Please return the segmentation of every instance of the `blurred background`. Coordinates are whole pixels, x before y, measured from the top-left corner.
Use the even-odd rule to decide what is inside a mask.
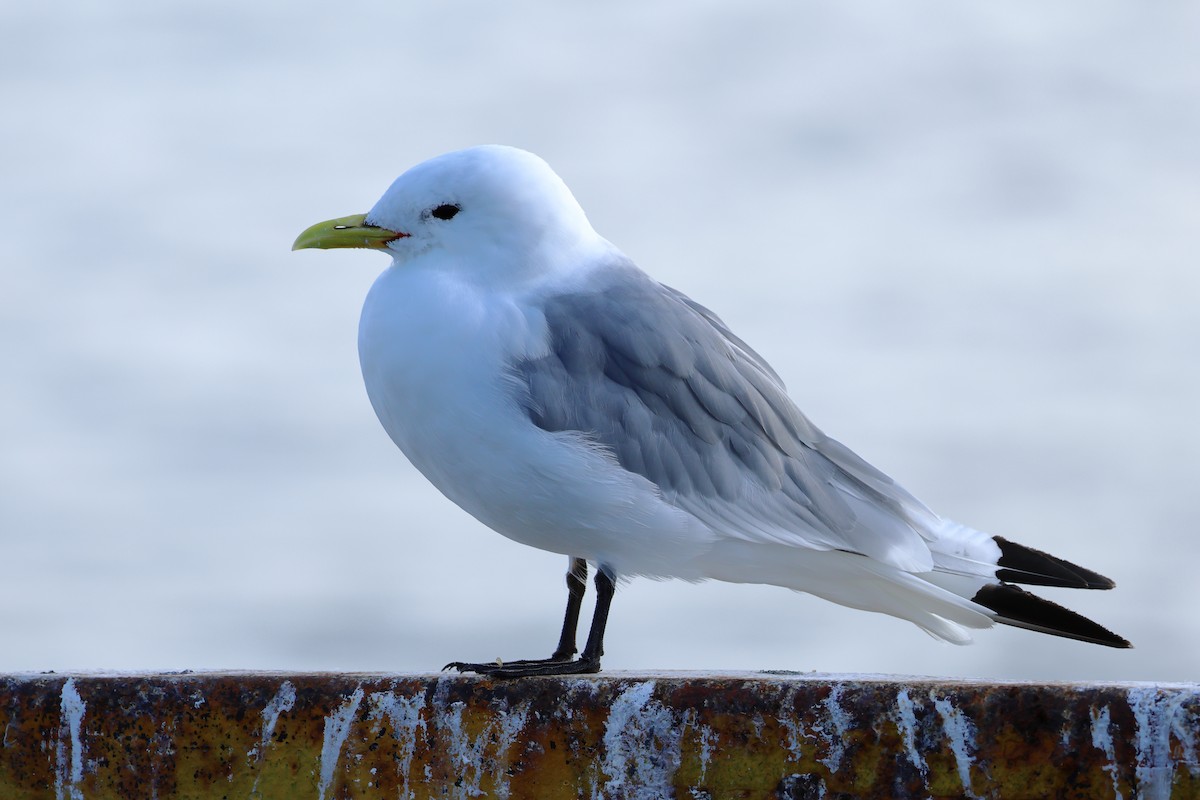
[[[548,656],[561,620],[565,558],[524,548],[485,529],[434,491],[391,444],[371,412],[358,373],[355,330],[361,301],[386,259],[362,252],[288,252],[295,235],[314,221],[367,210],[404,168],[443,151],[491,141],[522,146],[545,157],[573,189],[596,227],[656,277],[707,304],[773,363],[808,416],[946,516],[1082,563],[1119,581],[1113,593],[1044,592],[1132,639],[1138,649],[1121,652],[1004,628],[981,632],[971,648],[938,644],[909,624],[769,587],[636,581],[619,590],[609,627],[607,669],[820,670],[994,678],[1175,681],[1200,679],[1200,581],[1196,580],[1200,383],[1200,7],[1186,2],[786,2],[371,2],[126,2],[0,5],[0,238],[0,643],[0,670],[247,669],[433,671],[449,660]]]

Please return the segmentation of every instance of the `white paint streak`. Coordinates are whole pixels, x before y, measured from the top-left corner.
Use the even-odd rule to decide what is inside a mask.
[[[370,694],[368,699],[370,707],[369,718],[385,720],[391,727],[393,735],[397,741],[397,773],[401,781],[399,800],[411,800],[414,796],[409,784],[409,774],[418,741],[418,732],[426,731],[426,725],[421,713],[425,705],[424,696],[400,697],[392,692],[379,692]]]
[[[959,709],[954,706],[949,699],[935,697],[931,692],[931,698],[937,711],[942,719],[944,731],[950,743],[951,750],[955,756],[958,771],[965,795],[972,798],[979,797],[972,791],[970,771],[973,761],[973,753],[976,749],[974,741],[975,733],[974,726]]]
[[[798,762],[802,760],[803,741],[807,735],[794,713],[795,705],[795,689],[791,688],[786,692],[781,702],[782,713],[775,718],[787,733],[786,745],[793,759]],[[756,720],[755,725],[760,739],[762,733],[760,720]]]
[[[83,718],[86,712],[86,706],[78,692],[73,678],[68,678],[64,684],[61,695],[59,740],[56,749],[56,800],[83,800],[82,789],[79,785],[83,777],[84,757],[81,732]]]
[[[608,776],[599,794],[593,796],[626,800],[660,800],[674,795],[672,784],[674,775],[680,764],[682,730],[670,709],[652,699],[656,681],[651,680],[635,684],[624,690],[611,704],[603,738],[605,753],[600,769]]]
[[[334,772],[345,742],[349,735],[354,720],[364,696],[364,692],[360,684],[344,703],[332,714],[325,718],[324,738],[320,759],[320,775],[318,800],[324,800],[326,793],[333,782]]]
[[[699,752],[701,764],[700,781],[702,782],[706,779],[707,768],[714,750],[713,746],[718,740],[717,734],[709,726],[701,724],[696,724],[696,729],[699,742]]]
[[[434,718],[439,728],[447,737],[445,745],[451,759],[457,766],[460,780],[450,787],[451,797],[460,798],[487,796],[482,787],[483,776],[490,775],[495,783],[494,797],[504,800],[509,797],[510,790],[507,773],[507,751],[517,739],[528,719],[528,707],[526,703],[513,710],[501,707],[497,712],[498,720],[486,723],[477,737],[471,737],[466,731],[462,721],[467,706],[461,701],[446,704],[449,684],[440,682],[434,693]],[[488,744],[494,738],[495,747],[491,759],[487,757]]]
[[[265,755],[266,750],[273,738],[274,731],[280,714],[293,708],[296,698],[295,686],[289,681],[285,680],[261,713],[263,722],[259,743],[253,747],[247,754],[247,763],[254,763],[261,762]],[[262,773],[258,773],[251,788],[251,797],[258,797],[258,785]]]
[[[793,760],[798,762],[803,759],[803,754],[802,747],[805,734],[799,722],[794,716],[785,715],[777,718],[787,733],[787,738],[785,743],[790,753]]]
[[[495,772],[496,786],[496,797],[500,800],[507,800],[510,795],[510,790],[507,773],[502,764],[507,764],[507,751],[516,741],[527,721],[528,715],[528,705],[524,705],[514,712],[501,711],[496,738],[496,759],[497,767]]]
[[[916,743],[917,723],[914,704],[906,689],[899,691],[896,699],[897,725],[902,736],[909,761],[919,770],[922,776],[928,778],[928,767]]]
[[[708,767],[713,751],[713,745],[717,740],[717,735],[710,727],[700,722],[700,716],[696,708],[689,708],[683,713],[681,728],[692,728],[695,744],[697,748],[700,762],[700,772],[699,780],[702,784],[706,777]]]
[[[765,725],[765,721],[761,715],[762,714],[756,712],[751,721],[754,728],[756,739],[762,739]]]
[[[296,699],[296,693],[293,683],[285,680],[280,686],[275,695],[264,708],[261,714],[263,720],[260,739],[259,743],[247,753],[248,760],[261,761],[267,748],[271,742],[278,719],[281,714],[292,709]]]
[[[1124,800],[1123,796],[1119,789],[1118,765],[1116,761],[1115,748],[1111,727],[1110,707],[1106,706],[1098,711],[1094,709],[1090,712],[1092,732],[1092,745],[1102,751],[1107,759],[1107,763],[1103,770],[1109,773],[1113,786],[1115,800]]]
[[[457,797],[476,797],[484,795],[480,785],[482,778],[481,769],[482,751],[486,742],[482,736],[472,740],[464,730],[462,718],[465,710],[465,702],[455,701],[442,709],[437,717],[441,727],[449,734],[447,749],[461,779],[453,788]],[[473,781],[468,774],[468,768],[474,773]]]
[[[841,694],[844,686],[836,683],[822,704],[827,712],[833,729],[832,733],[825,731],[822,727],[821,732],[828,746],[828,755],[819,761],[833,772],[838,772],[846,750],[845,735],[853,726],[853,721],[840,704]]]
[[[1170,691],[1154,686],[1139,686],[1128,689],[1127,698],[1137,725],[1134,737],[1137,758],[1136,775],[1140,797],[1152,800],[1170,797],[1176,765],[1171,756],[1171,735],[1178,740],[1184,753],[1181,761],[1186,764],[1193,775],[1200,769],[1196,752],[1195,720],[1190,718],[1185,707],[1189,700],[1196,702],[1198,692]]]

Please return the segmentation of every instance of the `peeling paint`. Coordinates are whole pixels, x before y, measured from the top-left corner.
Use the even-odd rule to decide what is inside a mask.
[[[425,701],[423,696],[401,697],[392,692],[379,692],[370,694],[368,701],[371,708],[367,718],[386,721],[390,726],[398,744],[399,753],[395,756],[397,773],[401,781],[399,800],[411,800],[415,796],[409,784],[409,773],[418,742],[418,735],[424,733],[426,729],[425,721],[422,717]]]
[[[247,754],[247,762],[256,764],[262,761],[268,748],[272,741],[274,733],[280,714],[291,710],[294,706],[296,699],[295,687],[291,682],[285,680],[261,713],[262,721],[262,727],[259,741]],[[259,785],[261,777],[261,772],[256,774],[254,782],[251,788],[251,797],[259,797]]]
[[[455,787],[461,790],[455,794],[462,797],[475,797],[482,796],[480,766],[483,747],[486,743],[482,736],[472,740],[464,729],[463,720],[466,704],[461,701],[456,701],[440,708],[436,717],[439,721],[439,726],[450,733],[447,750],[459,779]],[[474,780],[467,773],[473,766]]]
[[[482,787],[485,778],[491,778],[495,783],[494,795],[502,800],[510,795],[509,782],[505,769],[509,750],[526,724],[528,709],[523,705],[510,710],[504,702],[496,709],[498,716],[484,725],[477,736],[470,736],[464,721],[467,705],[461,701],[446,702],[449,682],[440,681],[434,695],[435,717],[439,730],[449,735],[445,745],[457,778],[451,789],[451,796],[463,799],[488,795]],[[486,758],[487,747],[494,738],[495,744],[493,759]]]
[[[507,800],[510,794],[509,783],[506,770],[499,764],[507,759],[508,750],[516,743],[520,734],[525,727],[528,716],[528,707],[521,707],[513,711],[501,711],[496,738],[497,761],[495,777],[497,782],[495,794],[499,800]]]
[[[268,703],[261,713],[263,722],[261,735],[259,743],[248,752],[247,759],[253,761],[261,761],[266,750],[271,742],[280,714],[291,710],[294,706],[296,699],[296,693],[294,685],[289,681],[284,680],[275,695]]]
[[[972,790],[970,773],[975,749],[975,730],[973,725],[960,709],[956,708],[949,699],[937,697],[934,692],[930,696],[943,722],[943,729],[950,743],[951,750],[955,757],[959,776],[966,796],[973,798],[979,797]]]
[[[917,723],[914,704],[906,688],[897,693],[895,702],[897,726],[902,738],[908,759],[919,771],[923,778],[928,778],[928,768],[923,756],[917,747],[916,741]]]
[[[56,750],[57,760],[55,791],[57,800],[83,800],[83,793],[80,784],[83,776],[84,758],[82,738],[82,721],[86,711],[86,705],[77,690],[74,678],[68,678],[62,687],[59,737]]]
[[[591,696],[595,696],[598,691],[598,686],[595,680],[579,679],[571,680],[567,678],[564,687],[568,690],[574,692],[586,691]]]
[[[708,726],[700,723],[694,723],[699,743],[700,781],[704,781],[707,774],[708,766],[714,751],[714,745],[719,738],[716,732]]]
[[[840,704],[842,686],[834,686],[822,704],[828,714],[833,729],[832,733],[821,730],[828,745],[829,753],[819,761],[830,770],[835,772],[840,769],[846,748],[846,735],[853,727],[853,721]]]
[[[753,716],[751,721],[754,729],[755,737],[758,739],[762,739],[765,727],[765,721],[763,717],[760,713],[755,713]]]
[[[793,689],[785,694],[782,704],[782,712],[776,719],[786,732],[787,736],[785,744],[794,762],[800,762],[803,758],[803,743],[807,735],[795,713],[795,693]]]
[[[608,776],[596,797],[642,800],[654,800],[674,796],[673,777],[680,764],[682,732],[670,709],[653,699],[656,681],[648,680],[631,686],[622,691],[611,704],[605,725],[604,756],[599,769]]]
[[[1106,764],[1101,768],[1111,776],[1115,800],[1124,800],[1121,792],[1114,743],[1111,728],[1111,718],[1109,706],[1105,706],[1098,711],[1094,709],[1091,711],[1092,745],[1105,754]]]
[[[1137,725],[1134,739],[1137,756],[1136,774],[1140,795],[1148,800],[1158,800],[1170,797],[1175,775],[1175,765],[1171,756],[1171,735],[1179,741],[1185,757],[1183,761],[1194,776],[1198,769],[1194,723],[1187,720],[1185,702],[1197,700],[1197,693],[1165,692],[1156,686],[1138,686],[1129,689],[1127,697]]]
[[[320,780],[318,786],[318,799],[323,800],[333,780],[335,770],[345,742],[350,733],[351,727],[364,696],[364,689],[360,684],[335,712],[325,718],[323,742],[320,758]]]
[[[816,797],[926,796],[1155,798],[1200,796],[1200,686],[1192,684],[1060,684],[994,683],[880,676],[609,674],[585,678],[496,681],[468,676],[318,675],[237,673],[145,676],[0,676],[0,798],[118,800],[132,797],[255,798],[422,800],[518,800],[651,800],[712,800],[725,797]]]

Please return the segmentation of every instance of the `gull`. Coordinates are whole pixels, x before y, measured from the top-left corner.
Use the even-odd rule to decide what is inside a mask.
[[[1089,619],[1020,588],[1016,584],[1110,590],[1112,580],[1049,554],[941,518],[880,471],[816,427],[791,401],[777,372],[708,308],[650,277],[594,230],[567,186],[541,158],[517,148],[490,145],[451,152],[416,165],[398,177],[369,213],[320,222],[301,233],[292,248],[362,248],[382,251],[393,260],[372,286],[362,309],[358,337],[361,368],[369,399],[386,432],[415,467],[443,494],[486,526],[519,543],[568,556],[566,612],[558,644],[550,658],[446,665],[450,668],[500,678],[599,672],[608,614],[618,579],[639,576],[775,585],[910,621],[936,638],[958,644],[971,642],[970,630],[1002,624],[1118,648],[1130,643]],[[585,646],[577,652],[576,635],[589,564],[595,569],[596,604]]]

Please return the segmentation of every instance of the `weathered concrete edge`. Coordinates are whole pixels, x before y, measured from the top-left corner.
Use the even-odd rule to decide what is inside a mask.
[[[502,682],[452,674],[404,675],[373,673],[202,672],[198,673],[25,673],[0,676],[0,796],[16,799],[50,797],[286,797],[431,796],[625,797],[650,792],[697,797],[730,795],[804,797],[834,792],[904,796],[1090,796],[1200,797],[1200,684],[998,682],[911,676],[754,673],[621,673]]]

